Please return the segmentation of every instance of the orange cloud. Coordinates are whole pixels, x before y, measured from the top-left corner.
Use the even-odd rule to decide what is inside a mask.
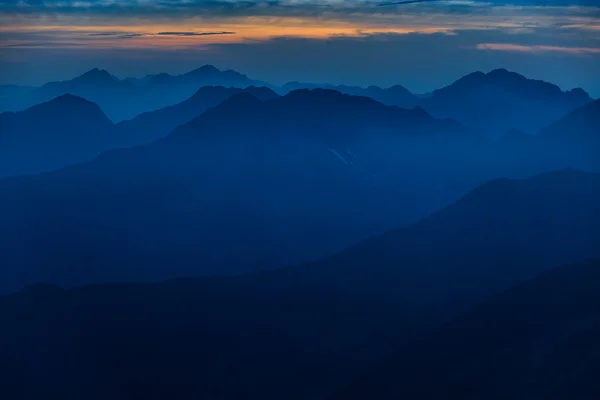
[[[503,43],[483,43],[477,45],[476,48],[480,50],[506,51],[511,52],[543,53],[552,52],[564,53],[577,55],[580,54],[600,54],[600,48],[578,47],[566,47],[546,45],[523,45]]]

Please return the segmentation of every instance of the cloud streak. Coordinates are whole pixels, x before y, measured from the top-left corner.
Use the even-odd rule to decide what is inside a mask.
[[[401,1],[391,2],[381,3],[376,6],[380,7],[384,6],[405,5],[414,4],[418,3],[435,2],[444,1],[442,0],[404,0],[406,1]]]
[[[133,33],[113,32],[100,32],[96,33],[91,33],[86,36],[93,37],[105,38],[116,39],[129,39],[147,36],[147,34],[141,33]]]
[[[581,55],[600,54],[600,48],[590,47],[569,47],[546,45],[525,45],[506,43],[482,43],[475,46],[479,50],[484,50],[499,51],[523,53],[547,53],[551,52],[558,53],[562,53],[574,55]]]
[[[157,35],[172,36],[203,36],[224,35],[233,35],[237,32],[227,31],[203,32],[194,32],[184,31],[182,32],[158,32]]]

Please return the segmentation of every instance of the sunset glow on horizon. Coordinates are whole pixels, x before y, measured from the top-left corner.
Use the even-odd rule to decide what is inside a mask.
[[[129,74],[131,63],[139,59],[141,72],[178,72],[206,63],[247,71],[266,80],[280,81],[292,78],[292,69],[300,79],[331,79],[346,83],[366,83],[365,70],[375,67],[355,58],[365,58],[366,53],[383,71],[375,75],[387,84],[393,84],[393,76],[409,74],[418,91],[423,91],[467,72],[498,64],[526,73],[538,65],[552,63],[584,72],[567,81],[550,69],[532,75],[541,78],[554,78],[565,87],[581,85],[600,94],[600,83],[591,82],[592,71],[600,66],[600,8],[584,0],[538,2],[526,0],[504,1],[438,1],[382,6],[378,1],[205,1],[199,0],[175,1],[48,1],[40,2],[6,1],[0,3],[0,45],[5,81],[25,83],[64,78],[68,69],[73,68],[71,73],[102,65],[121,75]],[[447,65],[447,75],[427,79],[413,71],[410,63]],[[46,69],[42,71],[36,60],[47,65],[62,65],[59,60],[50,59],[50,53],[72,60],[65,68],[54,68],[59,74]],[[325,67],[313,72],[307,70],[313,57],[315,62],[336,65],[335,76]],[[262,53],[263,48],[270,50],[267,58],[255,59],[248,53]],[[269,76],[267,64],[277,66],[277,76]],[[524,58],[511,58],[511,54],[529,54]],[[278,59],[279,53],[287,53],[286,59]],[[345,43],[356,43],[352,50]],[[177,57],[168,56],[177,51]]]

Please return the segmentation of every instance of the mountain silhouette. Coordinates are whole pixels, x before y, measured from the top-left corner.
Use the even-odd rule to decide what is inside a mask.
[[[93,161],[32,179],[4,182],[0,209],[18,230],[4,233],[9,237],[2,245],[6,262],[6,286],[44,281],[74,284],[106,280],[159,279],[183,275],[228,274],[274,267],[311,260],[333,253],[364,237],[412,222],[449,200],[454,200],[472,185],[472,181],[451,182],[428,189],[420,181],[402,180],[407,170],[404,154],[422,164],[427,178],[433,176],[424,167],[447,151],[450,162],[463,156],[451,150],[479,141],[480,137],[451,120],[436,120],[420,109],[408,110],[383,105],[371,99],[345,95],[331,91],[298,91],[263,103],[248,92],[234,96],[182,126],[168,136],[149,145],[105,153]],[[33,244],[31,235],[47,234],[62,225],[61,234]],[[14,243],[29,243],[39,251],[19,252]],[[23,202],[27,198],[46,199],[42,202]],[[33,214],[38,217],[24,224]],[[426,148],[431,154],[420,155]],[[78,208],[69,207],[76,200]]]
[[[0,85],[0,112],[7,111],[17,111],[16,99],[20,99],[28,93],[35,88],[30,86],[12,85]]]
[[[473,307],[476,303],[562,264],[598,255],[600,175],[571,171],[559,171],[525,180],[495,180],[480,186],[462,199],[410,227],[365,240],[343,252],[316,262],[240,276],[173,280],[156,284],[107,284],[67,289],[39,284],[12,295],[0,297],[0,321],[6,322],[0,332],[0,395],[28,398],[50,393],[59,398],[107,398],[120,393],[122,398],[169,397],[296,399],[324,398],[360,373],[419,338],[441,350],[440,361],[447,354],[451,372],[456,358],[464,360],[466,371],[486,373],[476,362],[478,354],[489,354],[504,342],[492,340],[511,331],[515,340],[527,340],[527,332],[538,332],[556,316],[557,327],[578,327],[567,321],[580,321],[587,311],[598,273],[559,275],[546,287],[533,283],[540,290],[510,292],[449,323],[474,330],[440,328],[441,335],[428,338],[446,319]],[[414,354],[428,358],[428,348],[418,345]],[[443,367],[431,370],[444,386]],[[415,363],[415,384],[420,383],[420,363]],[[514,332],[522,322],[530,331]],[[105,239],[88,230],[98,241]],[[497,318],[503,325],[491,324]],[[460,334],[470,335],[465,342]],[[520,308],[522,314],[510,314]]]
[[[600,206],[597,201],[600,197],[600,174],[579,172],[574,170],[561,170],[522,180],[497,179],[481,185],[455,203],[447,206],[407,228],[392,231],[366,240],[334,256],[308,266],[286,268],[277,272],[288,277],[289,285],[316,284],[360,291],[373,296],[389,296],[407,301],[414,307],[433,308],[442,315],[453,313],[458,309],[553,267],[582,259],[598,257],[600,250]]]
[[[600,168],[600,100],[596,100],[573,111],[551,125],[540,131],[538,137],[549,146],[556,148],[557,152],[561,152],[571,159],[575,159],[586,167],[596,169]]]
[[[600,282],[600,261],[594,260],[559,268],[493,297],[475,308],[450,322],[434,333],[405,348],[393,358],[368,373],[332,399],[456,399],[501,399],[527,397],[539,399],[559,399],[563,398],[596,399],[600,394],[600,384],[597,379],[600,372],[600,334],[600,298],[597,293]]]
[[[108,71],[96,68],[95,68],[69,81],[69,83],[73,84],[94,85],[110,85],[121,86],[122,84],[119,79],[109,73]],[[50,86],[53,84],[49,84]]]
[[[385,89],[377,86],[362,87],[356,86],[323,84],[319,84],[296,82],[289,82],[282,86],[280,90],[284,94],[294,90],[305,89],[328,89],[351,95],[368,97],[387,105],[397,106],[403,108],[412,108],[416,106],[420,103],[420,99],[402,86],[396,85]]]
[[[436,117],[452,117],[471,127],[497,138],[512,127],[533,134],[573,110],[591,101],[589,95],[580,88],[565,92],[555,85],[542,81],[528,79],[521,75],[502,69],[497,69],[488,73],[476,72],[463,77],[450,85],[432,92],[431,96],[421,102],[421,106]]]
[[[249,93],[261,100],[269,100],[278,96],[272,90],[262,87],[249,87],[242,89],[233,87],[227,88],[223,87],[203,86],[194,95],[180,103],[154,111],[143,113],[130,120],[123,121],[117,124],[117,129],[123,132],[123,136],[132,144],[139,144],[157,139],[168,135],[172,130],[198,116],[208,109],[213,107],[232,96],[245,92]]]
[[[600,171],[600,119],[600,101],[596,100],[574,110],[534,135],[527,134],[514,129],[504,134],[498,143],[499,158],[521,165],[523,171],[538,171],[550,168],[561,168],[570,167],[593,171]]]
[[[333,90],[323,89],[302,89],[293,91],[282,97],[269,101],[262,102],[248,94],[233,97],[196,119],[174,131],[169,139],[175,139],[182,136],[187,132],[220,131],[251,132],[258,132],[262,135],[273,135],[282,136],[284,132],[308,134],[330,145],[351,145],[355,139],[368,134],[391,134],[398,138],[414,138],[424,140],[419,134],[428,134],[427,143],[432,145],[438,140],[465,140],[479,143],[484,139],[455,121],[436,119],[420,108],[409,110],[384,105],[368,97],[347,95]],[[238,118],[226,118],[234,113]]]
[[[12,101],[12,108],[23,109],[67,93],[85,98],[98,104],[109,117],[115,122],[132,118],[141,113],[159,109],[181,102],[193,95],[201,86],[247,87],[259,83],[235,71],[221,71],[212,66],[205,66],[181,75],[173,75],[163,74],[153,75],[140,79],[127,78],[122,80],[112,75],[108,71],[96,68],[70,80],[48,83],[25,93],[20,97],[15,96]]]
[[[67,165],[91,159],[97,154],[118,144],[119,139],[111,122],[96,104],[76,96],[66,94],[45,103],[39,104],[21,112],[0,114],[0,177],[22,174],[35,173],[52,170]]]

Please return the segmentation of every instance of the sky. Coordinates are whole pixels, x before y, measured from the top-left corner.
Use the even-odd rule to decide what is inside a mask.
[[[137,76],[158,72],[182,73],[208,63],[222,69],[235,69],[253,78],[280,84],[291,80],[345,84],[390,86],[400,84],[417,93],[424,93],[449,83],[470,72],[504,68],[521,73],[531,78],[547,80],[567,89],[582,87],[594,97],[600,97],[600,0],[450,0],[446,1],[418,0],[391,2],[368,0],[125,0],[0,0],[0,84],[18,84],[37,85],[54,80],[68,79],[96,67],[106,69],[118,77]]]

